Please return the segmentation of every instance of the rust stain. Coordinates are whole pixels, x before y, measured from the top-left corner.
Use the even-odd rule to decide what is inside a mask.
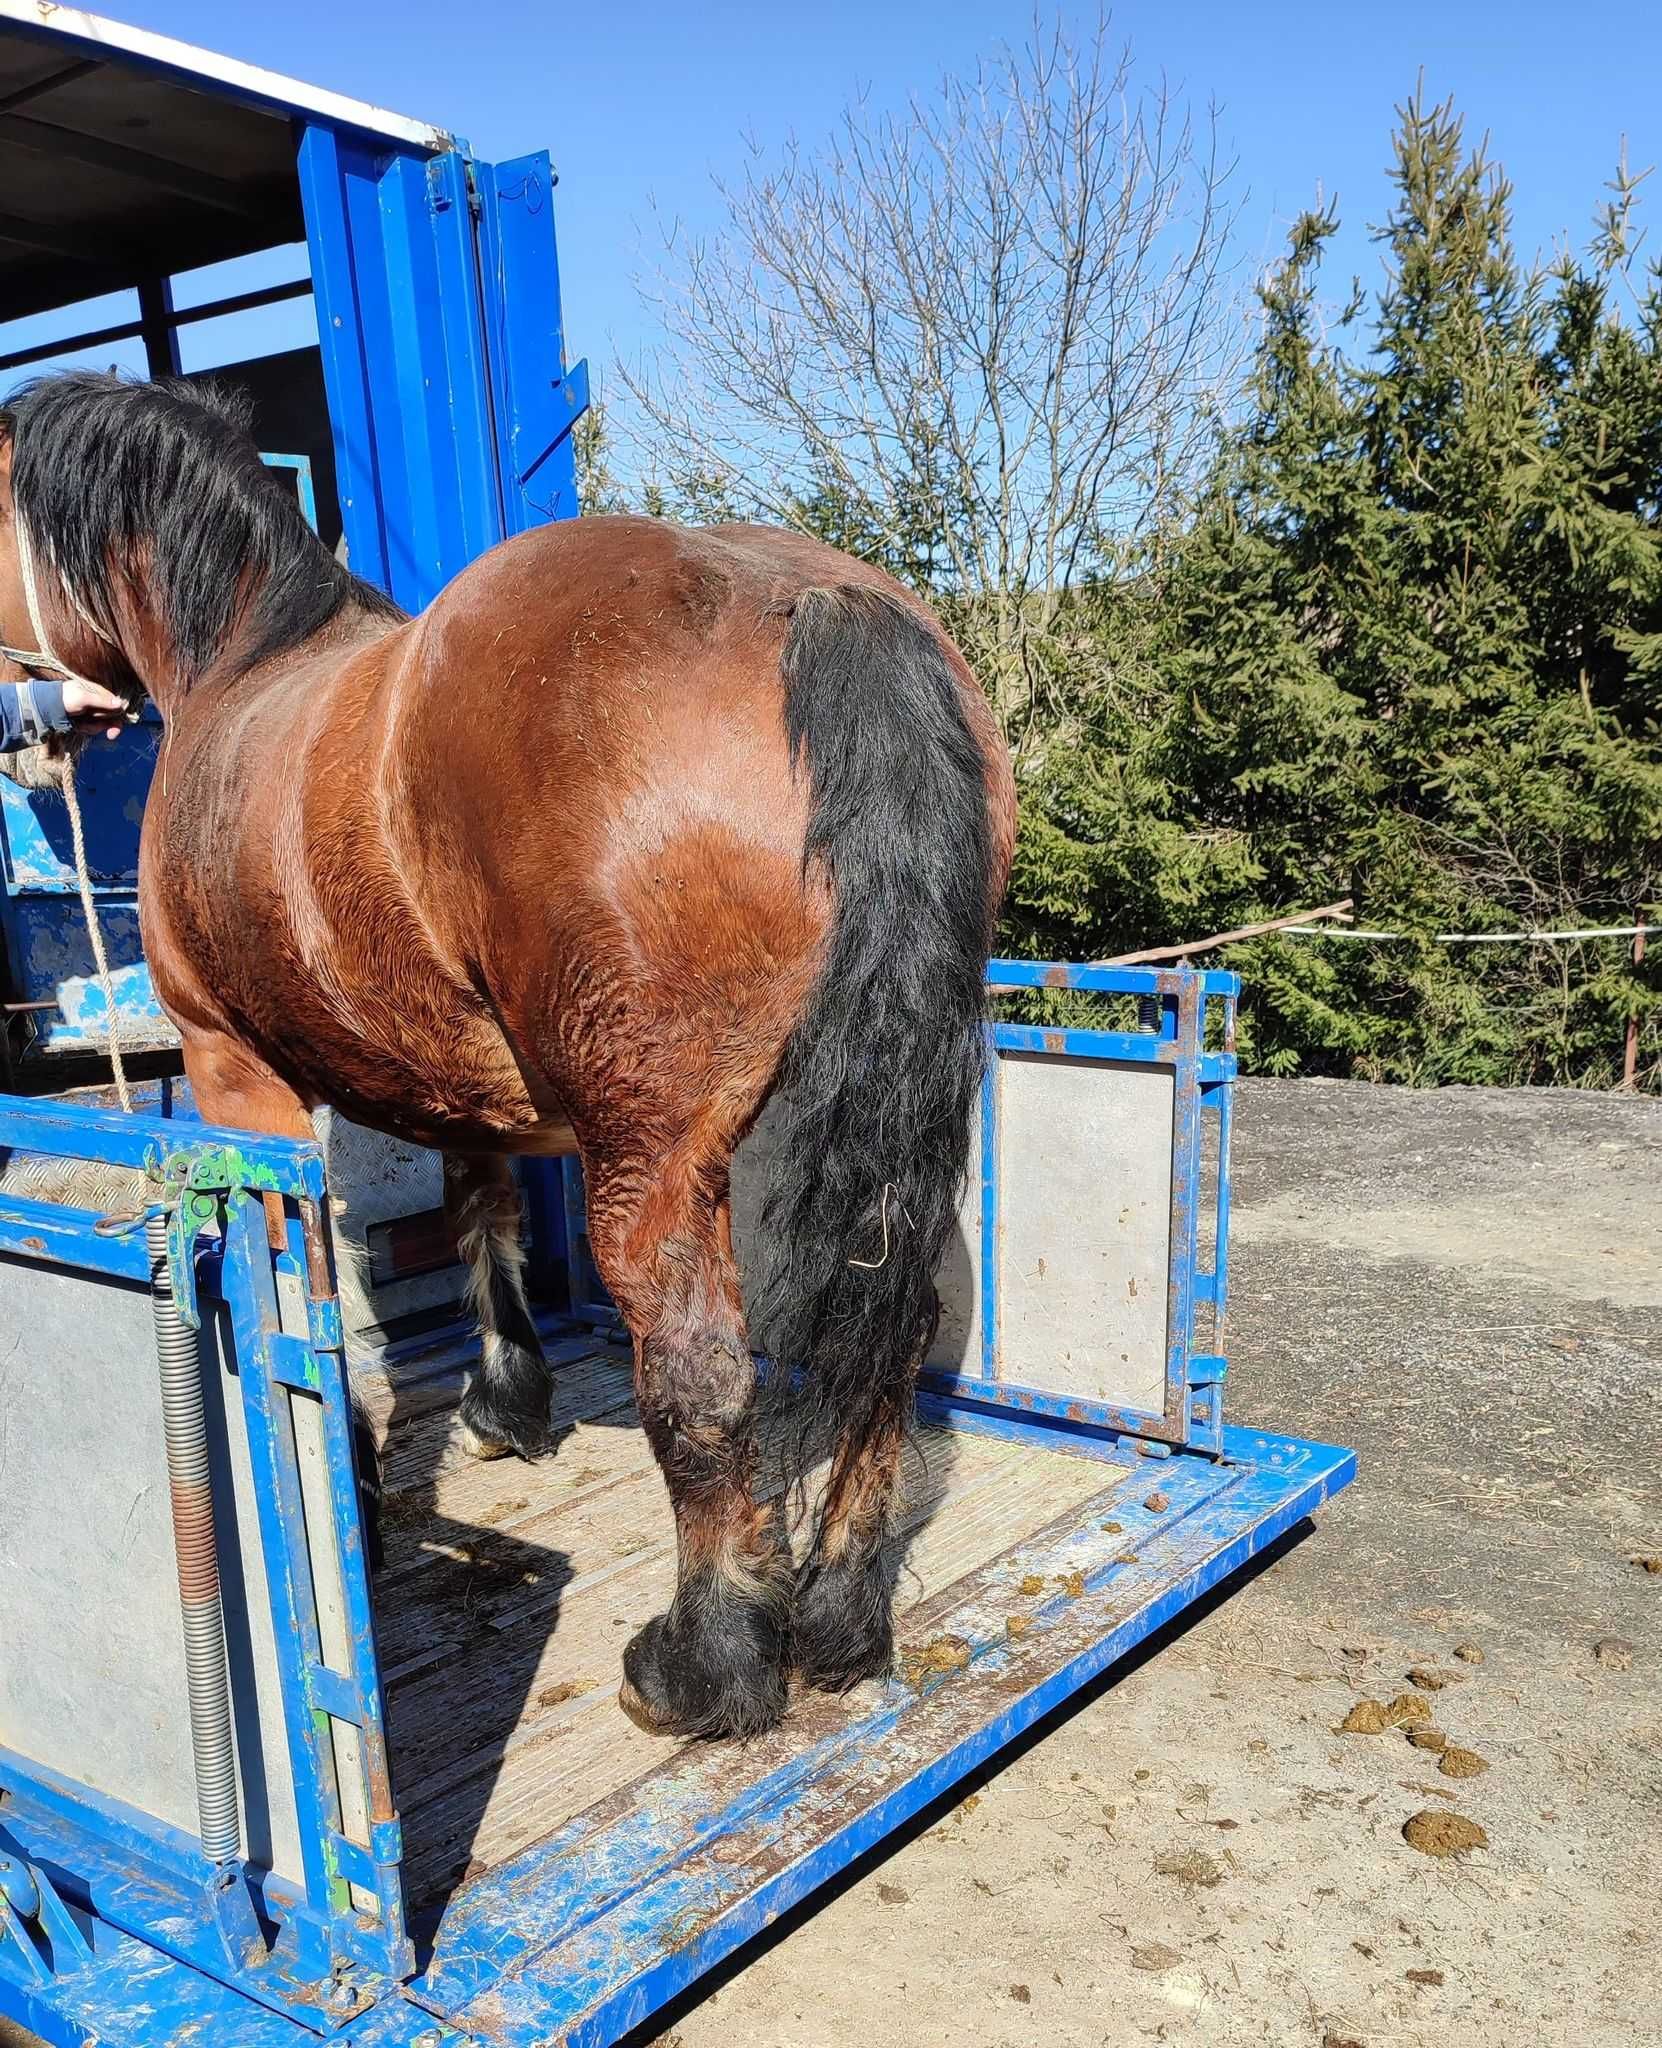
[[[215,1544],[212,1494],[208,1485],[170,1482],[177,1569],[181,1600],[191,1605],[217,1600],[219,1587]]]
[[[43,1255],[48,1251],[44,1240],[38,1236],[29,1236],[20,1240],[21,1250],[38,1255]]]
[[[1047,967],[1041,978],[1041,985],[1047,988],[1064,988],[1070,985],[1068,967],[1066,963],[1056,963]]]
[[[1062,1030],[1048,1029],[1041,1034],[1045,1052],[1055,1055],[1062,1055],[1065,1050],[1065,1034]]]
[[[361,1746],[369,1818],[375,1823],[392,1821],[396,1816],[390,1779],[387,1748],[379,1733],[365,1726]]]
[[[327,1254],[325,1244],[321,1207],[316,1201],[302,1200],[297,1203],[306,1259],[308,1293],[313,1301],[327,1299],[331,1292]]]

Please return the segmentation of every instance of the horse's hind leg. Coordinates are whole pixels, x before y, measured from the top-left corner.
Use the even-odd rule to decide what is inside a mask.
[[[532,1458],[548,1449],[551,1376],[524,1292],[520,1197],[507,1160],[492,1155],[444,1155],[444,1206],[469,1276],[469,1294],[478,1316],[481,1334],[480,1364],[465,1389],[459,1409],[467,1448],[485,1458],[513,1453]]]
[[[878,1394],[860,1417],[841,1431],[822,1499],[813,1543],[797,1579],[792,1637],[793,1662],[807,1684],[840,1692],[864,1678],[884,1675],[893,1661],[892,1601],[899,1560],[895,1523],[903,1457],[912,1411],[910,1384]]]
[[[677,1530],[678,1584],[670,1608],[635,1635],[625,1651],[622,1702],[633,1717],[657,1729],[710,1736],[754,1733],[775,1723],[784,1712],[791,1573],[780,1508],[755,1501],[757,1376],[747,1339],[727,1219],[727,1159],[685,1155],[651,1163],[588,1160],[589,1230],[599,1267],[634,1337],[637,1405],[668,1488]]]

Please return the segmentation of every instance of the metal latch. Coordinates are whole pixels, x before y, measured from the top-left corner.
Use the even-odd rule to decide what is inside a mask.
[[[222,1202],[242,1184],[234,1161],[223,1148],[203,1146],[182,1149],[163,1158],[153,1155],[146,1165],[149,1178],[160,1185],[158,1195],[131,1211],[116,1212],[100,1217],[93,1227],[102,1236],[124,1236],[144,1227],[155,1214],[167,1218],[167,1263],[170,1287],[182,1321],[191,1329],[200,1329],[200,1311],[196,1294],[194,1248],[199,1234],[218,1221]]]

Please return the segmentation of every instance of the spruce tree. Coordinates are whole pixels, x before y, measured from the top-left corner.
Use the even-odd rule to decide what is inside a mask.
[[[1359,291],[1327,331],[1321,314],[1320,261],[1336,215],[1307,213],[1263,289],[1261,338],[1239,418],[1184,532],[1096,595],[1086,677],[1105,677],[1029,798],[1012,912],[1021,942],[1041,950],[1108,952],[1229,926],[1352,893],[1361,925],[1409,935],[1387,944],[1271,937],[1231,954],[1249,980],[1246,1047],[1258,1065],[1422,1081],[1553,1081],[1605,1086],[1618,1077],[1627,1015],[1646,1018],[1648,1086],[1659,1085],[1655,972],[1635,973],[1621,944],[1445,946],[1433,935],[1630,924],[1662,895],[1662,291],[1655,273],[1635,279],[1634,181],[1622,173],[1588,255],[1542,271],[1521,265],[1511,245],[1509,186],[1481,149],[1468,150],[1454,109],[1413,100],[1400,113],[1391,211],[1378,231],[1386,277],[1366,332]]]

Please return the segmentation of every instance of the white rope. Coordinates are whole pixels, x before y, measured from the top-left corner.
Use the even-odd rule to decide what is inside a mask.
[[[63,764],[62,791],[69,816],[81,900],[99,981],[105,998],[108,1023],[108,1051],[118,1101],[123,1112],[132,1113],[134,1106],[123,1062],[115,990],[91,883],[76,783],[76,768],[74,758],[66,755]]]
[[[64,755],[60,787],[68,811],[80,897],[96,969],[106,1005],[109,1057],[118,1101],[123,1112],[132,1113],[134,1106],[122,1056],[120,1023],[113,981],[92,885],[78,797],[74,755]],[[46,633],[41,612],[33,548],[26,525],[14,506],[13,526],[21,585],[35,646],[31,651],[0,647],[0,651],[22,666],[50,671],[64,681],[99,688],[57,656]],[[65,584],[63,593],[85,624],[99,637],[114,644]]]
[[[1430,935],[1434,942],[1444,944],[1566,942],[1611,938],[1632,938],[1651,929],[1649,925],[1637,924],[1624,927],[1604,927],[1556,931],[1538,930],[1498,933],[1443,933]],[[1367,930],[1321,925],[1292,925],[1282,928],[1289,934],[1299,936],[1319,936],[1344,940],[1381,941],[1399,940],[1418,936],[1399,932]]]

